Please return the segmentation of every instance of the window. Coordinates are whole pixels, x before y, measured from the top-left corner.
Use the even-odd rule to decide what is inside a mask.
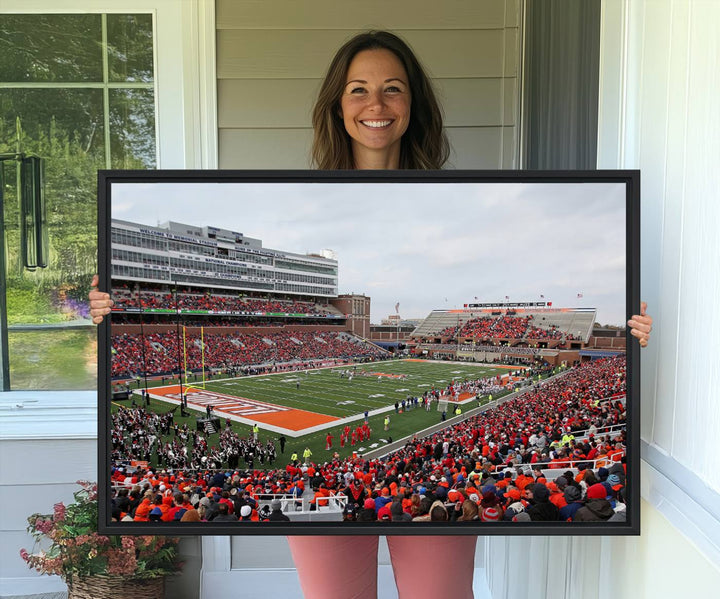
[[[5,14],[0,21],[0,148],[3,188],[3,231],[7,309],[7,352],[0,356],[9,363],[9,380],[3,380],[5,389],[94,389],[96,382],[96,332],[88,317],[86,299],[92,274],[96,271],[96,170],[103,168],[156,168],[155,88],[153,15],[149,14]],[[15,154],[37,155],[44,159],[46,216],[50,252],[48,267],[29,271],[21,265]]]

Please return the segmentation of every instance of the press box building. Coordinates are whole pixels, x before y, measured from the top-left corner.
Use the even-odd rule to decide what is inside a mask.
[[[299,296],[321,299],[337,298],[338,292],[338,262],[331,250],[323,250],[323,255],[294,253],[264,248],[260,239],[251,238],[240,233],[209,226],[201,227],[169,221],[154,227],[113,218],[111,228],[112,264],[112,279],[155,284],[168,284]]]

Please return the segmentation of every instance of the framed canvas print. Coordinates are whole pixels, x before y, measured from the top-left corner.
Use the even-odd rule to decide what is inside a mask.
[[[100,327],[99,425],[100,531],[107,534],[525,534],[639,534],[639,347],[624,325],[639,308],[639,171],[543,172],[101,171],[99,175],[100,289],[110,291],[115,306]]]

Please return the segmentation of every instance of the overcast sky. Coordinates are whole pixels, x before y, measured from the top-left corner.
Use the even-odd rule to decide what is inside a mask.
[[[541,301],[541,294],[556,307],[597,307],[597,321],[603,324],[625,323],[625,185],[608,183],[401,183],[309,183],[295,184],[177,183],[113,183],[112,194],[112,217],[153,226],[169,220],[197,226],[214,226],[261,239],[264,247],[303,254],[328,249],[335,251],[339,262],[339,293],[363,293],[371,297],[371,321],[375,323],[395,312],[396,301],[402,318],[423,319],[434,309],[453,309],[476,301]]]

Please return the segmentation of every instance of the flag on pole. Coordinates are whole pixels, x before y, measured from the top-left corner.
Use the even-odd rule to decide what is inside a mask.
[[[398,301],[395,306],[396,313],[399,313],[399,307],[400,303]]]

